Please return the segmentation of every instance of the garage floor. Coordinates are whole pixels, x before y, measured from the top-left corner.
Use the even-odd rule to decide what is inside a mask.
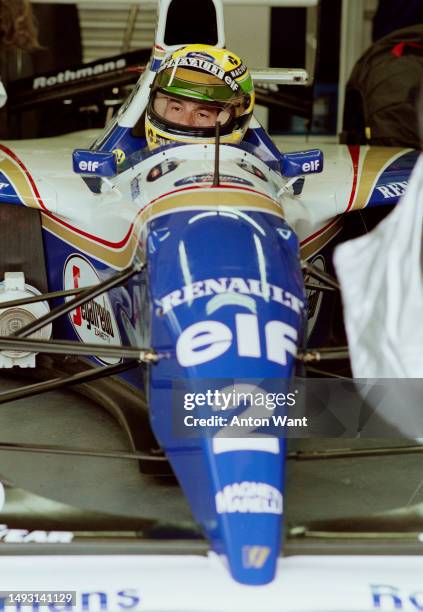
[[[286,503],[287,520],[289,527],[307,525],[315,528],[350,529],[359,519],[360,530],[373,525],[375,515],[385,519],[387,530],[414,528],[423,522],[420,516],[423,505],[423,458],[421,454],[336,459],[313,461],[288,461]],[[152,477],[140,474],[137,461],[0,451],[0,475],[14,486],[57,501],[83,509],[168,524],[181,524],[194,527],[188,506],[178,487],[168,480],[160,481]],[[125,437],[113,417],[92,402],[71,391],[58,391],[2,405],[0,409],[0,442],[28,443],[108,450],[130,450]],[[340,448],[363,448],[387,445],[397,446],[408,444],[403,440],[320,440],[292,441],[291,449],[304,451]],[[13,388],[18,383],[3,377],[0,390]]]

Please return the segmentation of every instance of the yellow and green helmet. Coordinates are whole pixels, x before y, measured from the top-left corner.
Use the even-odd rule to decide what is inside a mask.
[[[247,129],[253,113],[255,97],[253,84],[249,71],[240,58],[230,51],[212,46],[195,44],[187,46],[176,51],[164,60],[155,78],[146,112],[146,136],[150,150],[171,142],[188,143],[214,143],[216,122],[220,123],[221,143],[237,144],[241,141]]]

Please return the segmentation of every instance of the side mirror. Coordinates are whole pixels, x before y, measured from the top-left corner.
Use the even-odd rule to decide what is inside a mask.
[[[308,174],[319,173],[323,172],[324,162],[323,152],[318,149],[314,150],[310,150],[288,153],[282,155],[281,166],[282,175],[289,178],[303,176]]]
[[[72,156],[73,162],[73,170],[75,173],[87,176],[108,177],[114,177],[117,173],[117,162],[115,154],[112,152],[94,151],[89,150],[75,149]]]

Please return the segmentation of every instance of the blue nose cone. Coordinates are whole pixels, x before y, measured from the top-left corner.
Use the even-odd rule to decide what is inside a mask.
[[[255,407],[248,403],[233,405],[226,411],[217,411],[209,402],[187,410],[182,397],[175,392],[176,383],[193,398],[234,384],[260,386],[264,393],[278,391],[286,394],[294,368],[296,351],[302,335],[304,299],[303,281],[299,262],[297,238],[280,215],[218,207],[213,210],[184,211],[156,218],[149,226],[148,250],[150,291],[155,308],[151,319],[152,347],[170,352],[171,358],[162,361],[151,370],[150,401],[152,426],[188,499],[195,518],[201,524],[213,550],[225,558],[234,579],[241,583],[255,585],[266,584],[273,579],[280,550],[283,516],[285,441],[252,425],[238,437],[225,435],[224,427],[204,428],[191,435],[175,427],[175,420],[213,415],[224,418],[252,416]]]

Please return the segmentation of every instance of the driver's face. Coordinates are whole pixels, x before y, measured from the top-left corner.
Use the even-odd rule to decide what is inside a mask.
[[[168,121],[181,125],[195,127],[214,127],[216,123],[218,115],[218,109],[211,108],[200,103],[182,100],[161,95],[160,97],[165,99],[160,101],[161,104],[166,103],[162,115]]]

